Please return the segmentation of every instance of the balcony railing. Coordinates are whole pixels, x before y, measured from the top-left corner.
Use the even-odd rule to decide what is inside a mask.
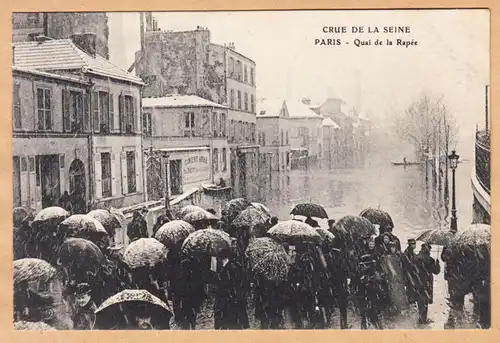
[[[475,161],[476,175],[479,182],[486,192],[490,194],[490,131],[480,131],[476,133],[475,152]]]

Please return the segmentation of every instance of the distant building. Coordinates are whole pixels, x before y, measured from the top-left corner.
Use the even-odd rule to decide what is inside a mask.
[[[290,117],[287,107],[286,102],[282,100],[264,100],[257,103],[257,129],[258,143],[260,146],[260,159],[259,163],[261,167],[261,175],[267,175],[266,171],[276,171],[280,172],[290,170],[291,162],[291,148],[289,135],[290,127]]]
[[[67,80],[64,87],[45,82],[33,82],[37,99],[33,113],[35,117],[27,120],[26,125],[32,122],[36,123],[36,127],[28,126],[22,134],[24,138],[33,139],[31,144],[33,148],[24,151],[34,151],[33,155],[38,155],[37,149],[42,149],[35,137],[88,137],[88,153],[78,152],[76,148],[85,149],[79,142],[72,154],[64,150],[70,164],[73,159],[81,160],[83,164],[89,166],[84,180],[89,183],[80,187],[89,191],[87,198],[90,202],[89,208],[124,207],[144,201],[143,174],[143,160],[141,118],[141,88],[144,84],[141,79],[124,71],[97,54],[94,47],[95,37],[87,34],[73,37],[73,41],[69,39],[26,42],[18,42],[13,45],[14,67],[56,74],[60,77],[80,79],[86,88],[70,86]],[[66,144],[64,140],[58,140],[59,144],[64,144],[64,149],[76,144],[75,142]],[[79,48],[74,41],[78,42],[89,49],[85,51]],[[60,160],[58,165],[60,169],[67,165]],[[50,184],[55,183],[55,175]],[[40,150],[39,155],[47,153]],[[52,146],[46,151],[52,151]]]
[[[168,94],[195,95],[228,107],[228,136],[231,152],[231,180],[235,196],[246,196],[246,191],[258,175],[258,146],[256,142],[256,121],[255,114],[256,92],[256,67],[255,62],[235,50],[234,44],[222,46],[211,42],[209,30],[204,28],[183,32],[160,31],[153,25],[148,24],[146,30],[142,32],[142,42],[143,50],[137,52],[135,66],[137,75],[141,76],[147,84],[144,93],[145,97],[162,97]]]
[[[340,156],[339,157],[340,143],[339,137],[340,127],[330,118],[325,118],[322,123],[323,129],[323,165],[329,168],[333,168],[337,166],[339,162]]]
[[[109,34],[108,21],[107,14],[102,12],[53,12],[49,13],[35,12],[30,13],[13,13],[12,18],[12,42],[33,41],[35,37],[41,35],[55,39],[66,39],[75,34],[94,33],[96,41],[95,45],[96,53],[107,59],[109,58],[108,38]]]
[[[169,95],[164,97],[143,99],[143,123],[144,145],[145,151],[148,156],[147,162],[148,200],[157,200],[165,196],[164,175],[168,175],[167,184],[168,197],[179,195],[192,188],[198,188],[205,183],[218,183],[221,178],[228,182],[231,174],[229,161],[230,155],[228,140],[228,111],[227,107],[199,97],[194,95]]]

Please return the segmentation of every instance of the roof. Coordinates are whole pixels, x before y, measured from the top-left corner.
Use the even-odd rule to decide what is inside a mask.
[[[29,74],[41,76],[49,78],[57,79],[67,81],[78,83],[86,85],[90,84],[84,80],[78,78],[66,76],[61,75],[52,73],[44,72],[38,70],[25,68],[21,68],[16,66],[12,66],[12,71],[15,71]]]
[[[339,125],[334,122],[331,118],[324,118],[322,124],[323,126],[332,127],[335,129],[339,129],[340,127]]]
[[[290,119],[308,118],[315,119],[323,119],[323,117],[317,114],[313,111],[306,105],[301,102],[302,101],[293,100],[291,101],[286,101],[286,103],[289,115],[290,115]]]
[[[256,118],[275,118],[280,116],[281,110],[283,106],[284,100],[274,99],[264,99],[266,100],[258,101],[257,104],[257,114]]]
[[[16,67],[41,70],[41,71],[60,70],[82,70],[87,73],[93,74],[144,85],[143,81],[139,78],[131,74],[98,55],[94,57],[88,54],[75,45],[70,39],[61,39],[59,40],[48,40],[41,42],[34,41],[24,42],[17,42],[13,44],[14,48],[14,59]]]
[[[250,58],[246,56],[241,53],[238,52],[234,49],[232,49],[227,46],[226,46],[219,44],[211,42],[210,44],[222,48],[226,49],[226,50],[231,52],[251,62],[255,65],[256,64],[255,61]]]
[[[195,95],[168,95],[164,97],[150,98],[143,98],[142,103],[143,108],[167,108],[190,107],[212,107],[216,108],[227,109],[227,107],[225,106],[200,97]]]

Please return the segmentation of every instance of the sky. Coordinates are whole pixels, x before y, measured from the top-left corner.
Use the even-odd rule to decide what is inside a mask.
[[[220,44],[234,42],[237,51],[256,61],[257,98],[311,98],[313,103],[320,103],[327,97],[340,97],[348,103],[344,112],[357,103],[362,112],[372,112],[371,120],[388,125],[393,114],[404,110],[425,90],[437,95],[443,95],[449,109],[457,119],[461,137],[471,137],[477,123],[484,128],[485,85],[489,84],[489,10],[420,10],[392,11],[377,10],[373,11],[272,11],[218,12],[153,12],[161,30],[194,30],[198,25],[210,29],[212,42]],[[108,13],[110,60],[126,70],[133,63],[135,52],[140,49],[139,13]],[[375,46],[374,42],[377,38],[382,41],[399,39],[417,41],[417,46]],[[382,32],[384,26],[408,26],[411,33],[391,34]],[[342,39],[343,45],[315,46],[315,39]],[[322,33],[324,27],[346,27],[347,33]],[[353,41],[357,38],[365,42],[371,39],[372,45],[356,47]],[[352,26],[364,26],[365,33],[352,34]],[[377,27],[380,33],[367,33],[368,27]]]

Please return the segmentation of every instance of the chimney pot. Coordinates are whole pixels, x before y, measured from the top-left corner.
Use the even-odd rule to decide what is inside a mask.
[[[75,45],[76,45],[81,49],[90,55],[94,57],[96,56],[96,41],[97,39],[96,34],[92,33],[83,33],[79,34],[75,34],[71,35],[71,39]]]

